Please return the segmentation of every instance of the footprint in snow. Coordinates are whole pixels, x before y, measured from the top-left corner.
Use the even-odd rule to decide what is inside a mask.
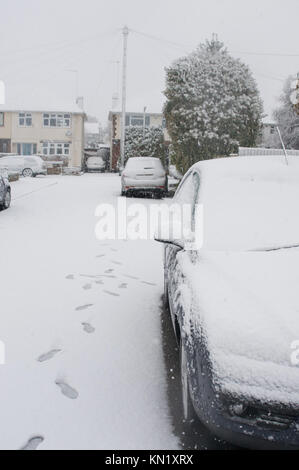
[[[117,261],[113,261],[111,262],[115,265],[121,266],[124,264],[122,263]]]
[[[62,394],[66,396],[68,398],[74,400],[78,398],[79,394],[77,391],[66,383],[62,381],[55,381],[56,385],[60,388]]]
[[[65,277],[67,278],[65,279],[70,280],[74,280],[75,279],[74,275],[71,274]]]
[[[151,286],[156,286],[157,284],[149,282],[143,281],[142,282],[143,284]]]
[[[37,360],[42,363],[50,360],[62,350],[59,349],[54,349],[40,356]]]
[[[37,449],[39,445],[41,445],[44,440],[44,437],[40,436],[35,436],[28,440],[28,441],[25,446],[20,449],[23,450],[28,450],[32,451]]]
[[[113,252],[118,252],[118,250],[117,249],[111,248],[110,250]]]
[[[88,323],[82,323],[83,328],[85,332],[89,334],[93,334],[95,332],[95,328],[91,325]]]
[[[77,311],[82,311],[87,309],[93,306],[93,304],[85,304],[87,305],[80,306],[75,309]]]
[[[110,274],[114,272],[114,269],[109,269],[105,271],[105,274]]]
[[[110,275],[107,274],[103,275],[99,276],[99,277],[111,279],[115,279],[117,277],[114,275]]]
[[[124,277],[135,280],[139,280],[139,278],[134,276],[125,274]]]
[[[103,285],[104,283],[104,281],[102,280],[98,280],[94,282],[99,285]]]
[[[120,289],[125,289],[129,286],[128,285],[127,283],[123,283],[118,286]]]
[[[106,256],[105,254],[101,254],[101,255],[96,256],[96,258],[102,258]]]
[[[121,296],[119,294],[106,290],[103,291],[103,292],[111,296],[117,297]]]
[[[97,277],[96,275],[81,274],[80,273],[80,277],[93,279]]]
[[[92,288],[92,284],[85,284],[83,287],[84,290],[90,290]]]

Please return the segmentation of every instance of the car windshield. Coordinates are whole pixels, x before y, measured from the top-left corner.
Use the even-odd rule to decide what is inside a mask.
[[[295,246],[299,244],[299,225],[298,212],[299,190],[299,162],[291,159],[288,168],[279,158],[272,162],[261,162],[257,167],[248,165],[243,160],[243,169],[237,168],[231,168],[226,173],[220,172],[208,171],[204,179],[201,197],[204,207],[204,230],[206,247],[212,250],[263,250],[276,249]]]

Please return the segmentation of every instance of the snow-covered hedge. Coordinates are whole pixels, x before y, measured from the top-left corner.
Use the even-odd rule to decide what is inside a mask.
[[[165,146],[163,129],[160,127],[152,127],[143,129],[142,127],[133,126],[126,129],[125,154],[125,161],[132,157],[138,157],[143,156],[160,158],[164,163],[166,155],[166,146]]]

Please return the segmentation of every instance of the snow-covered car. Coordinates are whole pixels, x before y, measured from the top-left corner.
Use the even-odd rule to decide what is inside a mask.
[[[11,201],[11,188],[7,178],[0,174],[0,209],[8,209],[10,205]]]
[[[26,156],[16,155],[8,155],[0,158],[0,168],[5,169],[9,171],[17,172],[21,175],[25,177],[34,177],[38,175],[47,175],[47,169],[46,164],[39,155],[34,155]]]
[[[101,156],[90,156],[86,161],[86,167],[88,172],[104,172],[105,170],[106,165],[105,162]]]
[[[122,189],[121,190],[123,196],[139,193],[155,195],[162,198],[167,192],[167,175],[160,159],[151,157],[136,157],[134,158],[129,158],[122,173],[121,182]]]
[[[216,435],[238,445],[253,448],[299,449],[299,221],[298,212],[299,190],[299,157],[289,157],[289,164],[285,165],[284,156],[255,156],[217,159],[198,163],[189,170],[175,195],[174,202],[181,206],[189,204],[192,216],[186,228],[187,238],[170,235],[157,231],[156,239],[165,244],[165,306],[169,308],[180,351],[184,419],[189,420],[196,416]],[[203,244],[193,245],[193,241],[199,230],[203,235]],[[171,218],[167,225],[172,226]]]

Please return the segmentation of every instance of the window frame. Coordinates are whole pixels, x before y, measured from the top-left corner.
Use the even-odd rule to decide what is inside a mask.
[[[30,112],[19,112],[18,115],[18,127],[23,128],[29,128],[33,127],[33,122],[32,113]],[[30,124],[27,123],[27,120],[31,121],[30,122]],[[23,123],[21,123],[21,120],[23,120]]]
[[[72,117],[71,113],[43,113],[42,120],[43,124],[43,128],[60,129],[64,128],[69,129],[72,127]]]
[[[5,114],[4,112],[0,112],[0,127],[5,127]]]
[[[56,156],[59,157],[69,157],[71,153],[70,151],[71,149],[71,143],[69,142],[58,142],[44,141],[42,144],[42,155],[46,157]],[[60,150],[61,148],[61,153],[57,151]]]

